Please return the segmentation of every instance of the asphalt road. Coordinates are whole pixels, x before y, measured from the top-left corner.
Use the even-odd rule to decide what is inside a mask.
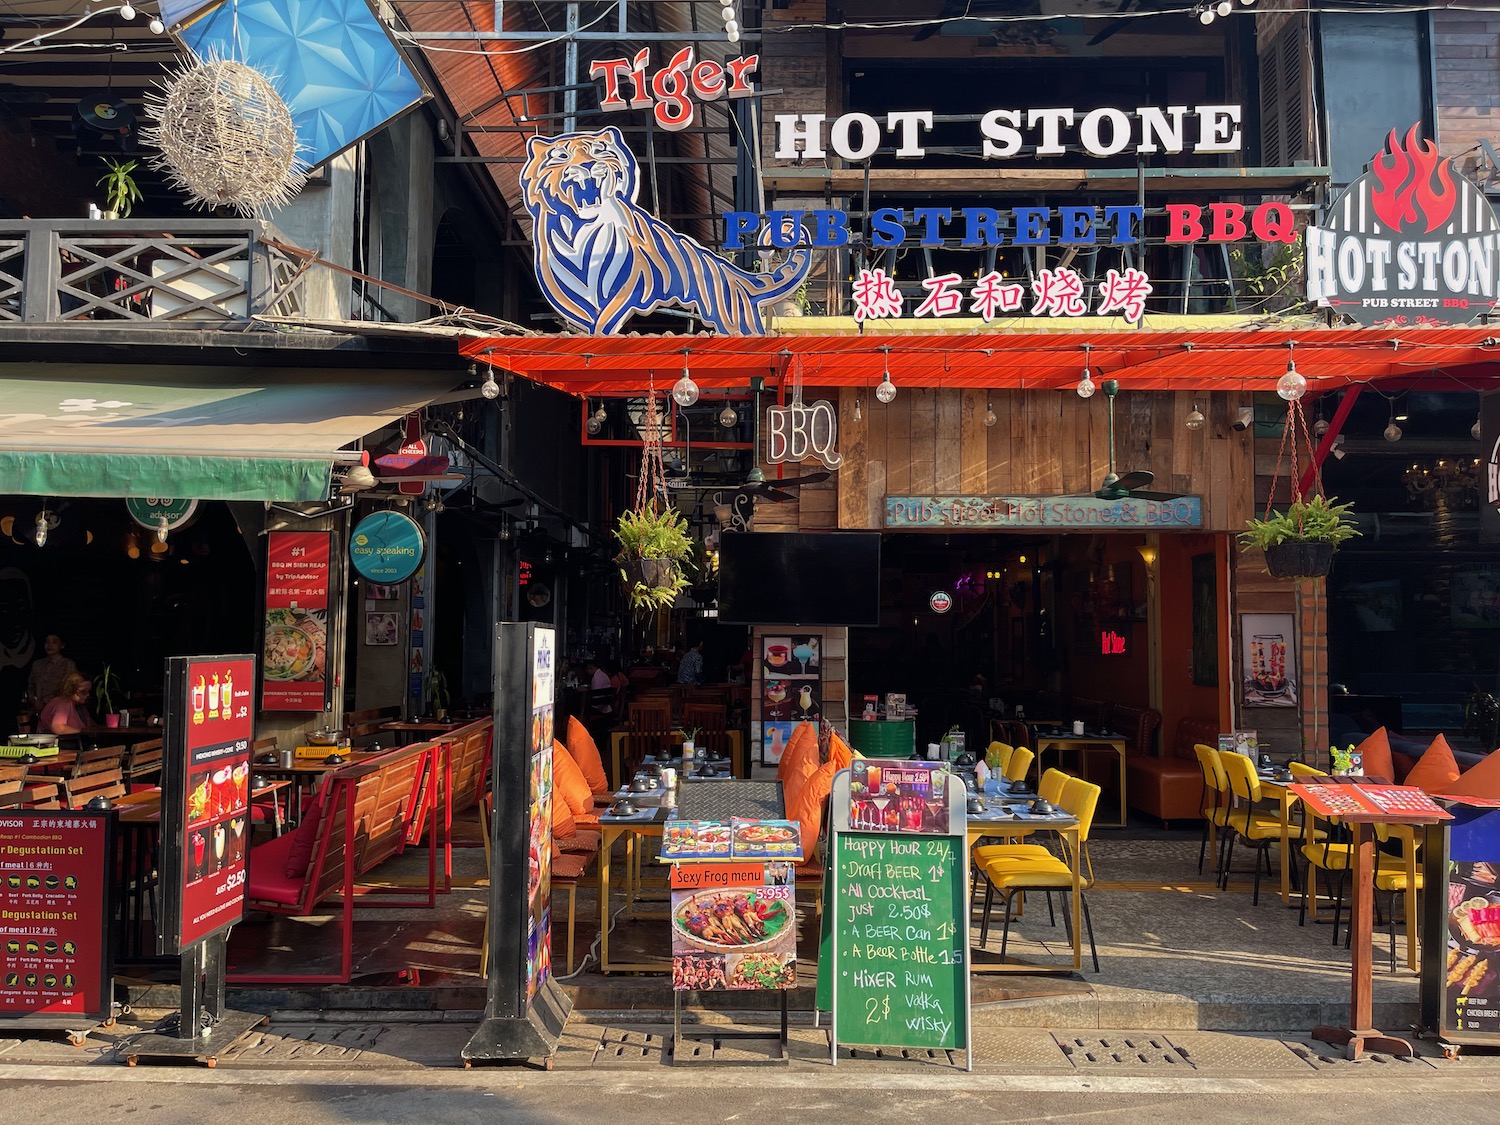
[[[1500,1121],[1500,1075],[1490,1072],[1429,1078],[1409,1084],[1366,1071],[1346,1076],[1271,1080],[1191,1078],[1186,1080],[1050,1078],[947,1074],[888,1076],[869,1071],[816,1077],[716,1071],[640,1078],[581,1073],[536,1074],[505,1069],[433,1075],[420,1086],[397,1084],[394,1075],[344,1075],[327,1085],[269,1072],[250,1075],[163,1068],[150,1071],[92,1070],[87,1080],[0,1079],[0,1121],[29,1125],[145,1124],[156,1125],[471,1125],[695,1125],[777,1122],[874,1125],[966,1120],[986,1124],[1063,1122],[1093,1125],[1200,1125],[1260,1125],[1273,1120],[1306,1125],[1380,1125],[1423,1120]]]

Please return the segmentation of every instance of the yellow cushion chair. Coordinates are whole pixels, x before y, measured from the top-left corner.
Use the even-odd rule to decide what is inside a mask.
[[[1003,772],[1008,781],[1017,782],[1025,779],[1035,756],[1031,750],[1023,746],[1014,749]]]
[[[1200,803],[1204,824],[1198,871],[1202,873],[1207,850],[1211,842],[1214,846],[1217,864],[1221,855],[1219,829],[1226,827],[1231,805],[1228,780],[1216,748],[1200,743],[1193,746],[1202,774],[1202,792]],[[1216,866],[1216,883],[1222,873],[1220,868]]]
[[[1009,824],[995,834],[1005,838],[1007,844],[981,844],[971,849],[971,900],[977,896],[978,880],[988,859],[999,858],[1010,844],[1031,834],[1037,830],[1035,825],[1019,823]],[[1060,806],[1065,785],[1072,778],[1064,772],[1055,768],[1049,768],[1044,774],[1038,787],[1038,797],[1055,806]]]
[[[1030,890],[1046,890],[1050,909],[1051,891],[1070,892],[1073,887],[1073,868],[1071,863],[1059,858],[1041,845],[1019,844],[997,846],[997,853],[984,866],[987,885],[981,933],[981,947],[986,945],[994,892],[998,889],[1004,898],[1005,912],[1002,937],[1001,958],[1006,956],[1013,895]],[[1076,819],[1081,883],[1085,889],[1093,885],[1093,874],[1088,855],[1088,839],[1101,791],[1100,787],[1078,778],[1068,778],[1059,805]],[[1086,898],[1081,895],[1080,900],[1095,972],[1100,971],[1096,945]],[[1063,850],[1068,853],[1072,846],[1069,837],[1063,837]],[[1067,900],[1064,896],[1064,920],[1068,923]]]
[[[1272,843],[1280,843],[1282,836],[1281,818],[1258,811],[1257,807],[1264,797],[1253,760],[1244,755],[1232,752],[1220,752],[1219,757],[1229,781],[1231,793],[1241,804],[1230,810],[1225,826],[1230,832],[1221,885],[1226,889],[1236,840],[1241,839],[1257,851],[1254,878],[1252,903],[1257,905],[1262,858],[1269,872],[1270,863],[1269,850]],[[1289,822],[1286,830],[1289,843],[1303,838],[1304,825]],[[1296,872],[1293,866],[1291,873],[1294,880]]]
[[[985,760],[991,771],[1000,775],[1004,775],[1014,750],[1012,746],[1003,742],[996,740],[990,743],[986,751]]]

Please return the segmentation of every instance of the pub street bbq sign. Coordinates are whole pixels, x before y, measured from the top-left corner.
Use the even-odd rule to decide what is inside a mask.
[[[1324,223],[1307,228],[1306,271],[1308,300],[1339,311],[1365,326],[1463,324],[1494,307],[1500,275],[1495,249],[1500,222],[1481,188],[1458,171],[1452,159],[1441,157],[1435,144],[1419,138],[1419,126],[1413,125],[1402,141],[1392,129],[1385,149],[1330,207]]]

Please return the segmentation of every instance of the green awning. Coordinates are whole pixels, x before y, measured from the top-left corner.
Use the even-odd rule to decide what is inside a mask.
[[[453,387],[461,376],[454,372],[299,369],[154,368],[150,378],[135,378],[136,369],[93,365],[0,364],[0,492],[45,496],[146,497],[294,502],[326,499],[338,450],[424,406]]]

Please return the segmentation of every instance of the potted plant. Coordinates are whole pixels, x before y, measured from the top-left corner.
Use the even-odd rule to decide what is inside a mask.
[[[127,219],[135,203],[143,198],[132,172],[137,168],[137,160],[119,161],[108,158],[102,158],[108,170],[96,183],[105,190],[105,217]]]
[[[695,756],[695,741],[698,728],[694,727],[685,732],[682,747],[685,772],[689,767]]]
[[[675,507],[653,503],[639,509],[620,514],[614,534],[621,547],[616,559],[632,608],[641,611],[670,607],[679,593],[691,584],[683,572],[683,563],[692,557],[693,547],[686,520]]]
[[[1329,573],[1334,553],[1341,543],[1360,534],[1349,514],[1350,503],[1336,504],[1320,494],[1304,499],[1297,497],[1284,513],[1268,513],[1267,518],[1247,520],[1247,530],[1240,534],[1241,545],[1263,549],[1268,572],[1276,577],[1297,578],[1323,577]]]
[[[432,667],[427,674],[426,681],[427,703],[435,719],[441,722],[446,720],[449,701],[449,692],[445,674],[440,670]]]
[[[105,664],[93,685],[94,693],[102,709],[101,714],[106,727],[113,728],[119,725],[120,717],[115,707],[114,700],[117,692],[123,697],[123,688],[119,677],[113,673],[110,664]]]

